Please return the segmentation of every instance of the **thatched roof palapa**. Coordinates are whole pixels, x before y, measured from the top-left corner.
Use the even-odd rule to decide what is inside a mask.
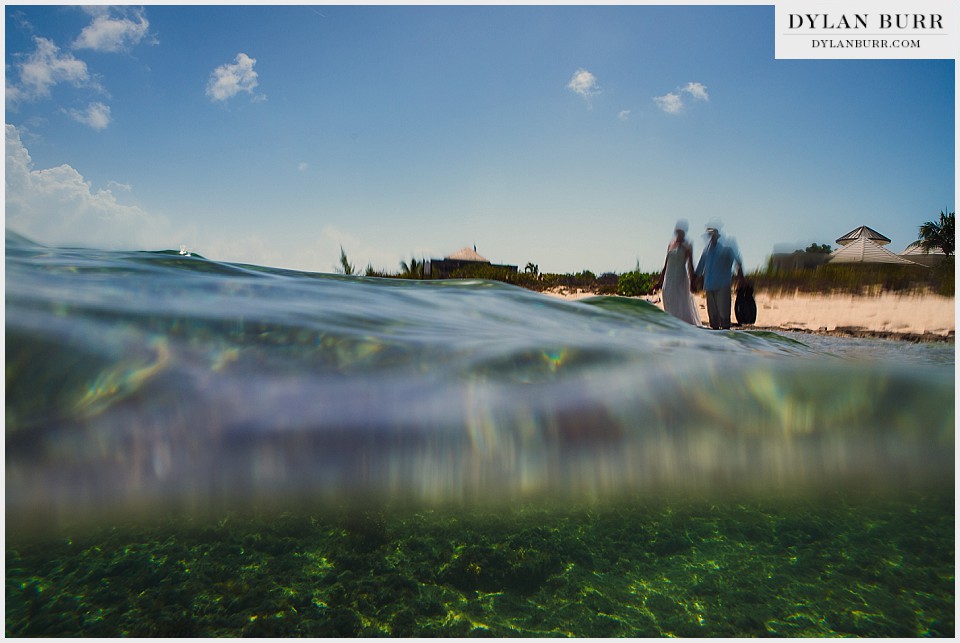
[[[448,278],[460,274],[471,274],[479,268],[482,270],[486,266],[496,269],[514,273],[518,273],[518,267],[514,265],[501,265],[493,264],[486,258],[477,253],[475,245],[473,248],[465,247],[447,256],[443,259],[433,259],[428,263],[427,275],[431,278]]]
[[[466,261],[489,263],[489,260],[478,254],[475,248],[465,247],[444,258],[451,260]]]

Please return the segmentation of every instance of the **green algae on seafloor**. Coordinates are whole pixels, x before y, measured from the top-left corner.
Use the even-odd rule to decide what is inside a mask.
[[[590,637],[651,636],[954,636],[954,518],[952,494],[849,501],[838,497],[789,501],[669,502],[559,509],[545,508],[344,512],[339,514],[238,516],[207,524],[183,520],[59,536],[47,542],[7,543],[6,634],[10,636],[567,636]]]

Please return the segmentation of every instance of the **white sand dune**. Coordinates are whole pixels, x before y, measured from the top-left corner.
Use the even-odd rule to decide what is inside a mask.
[[[756,327],[775,328],[786,330],[829,331],[852,329],[871,332],[912,335],[932,334],[945,336],[955,333],[956,298],[927,294],[919,295],[887,293],[871,296],[834,294],[830,295],[799,293],[788,294],[757,292],[755,296],[758,311]],[[593,292],[546,292],[551,296],[567,299],[576,299],[593,296]],[[703,323],[708,322],[704,295],[701,293],[695,296]],[[644,298],[663,308],[658,294]]]

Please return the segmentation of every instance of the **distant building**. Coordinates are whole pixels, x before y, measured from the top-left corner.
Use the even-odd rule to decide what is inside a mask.
[[[913,262],[930,267],[938,264],[948,256],[944,252],[938,248],[933,250],[928,251],[918,246],[909,246],[902,252],[898,255]]]
[[[829,255],[828,263],[888,263],[893,264],[916,265],[916,262],[898,255],[883,247],[891,242],[889,238],[866,226],[861,226],[835,240],[841,247]]]
[[[518,273],[518,265],[508,265],[492,264],[489,260],[477,253],[475,245],[473,248],[465,247],[449,255],[443,259],[432,259],[429,263],[427,274],[429,278],[438,279],[449,278],[459,271],[466,271],[484,265],[514,273]]]

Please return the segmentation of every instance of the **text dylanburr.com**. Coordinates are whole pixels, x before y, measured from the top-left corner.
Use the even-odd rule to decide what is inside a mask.
[[[959,37],[957,26],[958,12],[955,0],[835,0],[831,2],[795,0],[777,0],[775,14],[776,44],[776,59],[956,59]]]

